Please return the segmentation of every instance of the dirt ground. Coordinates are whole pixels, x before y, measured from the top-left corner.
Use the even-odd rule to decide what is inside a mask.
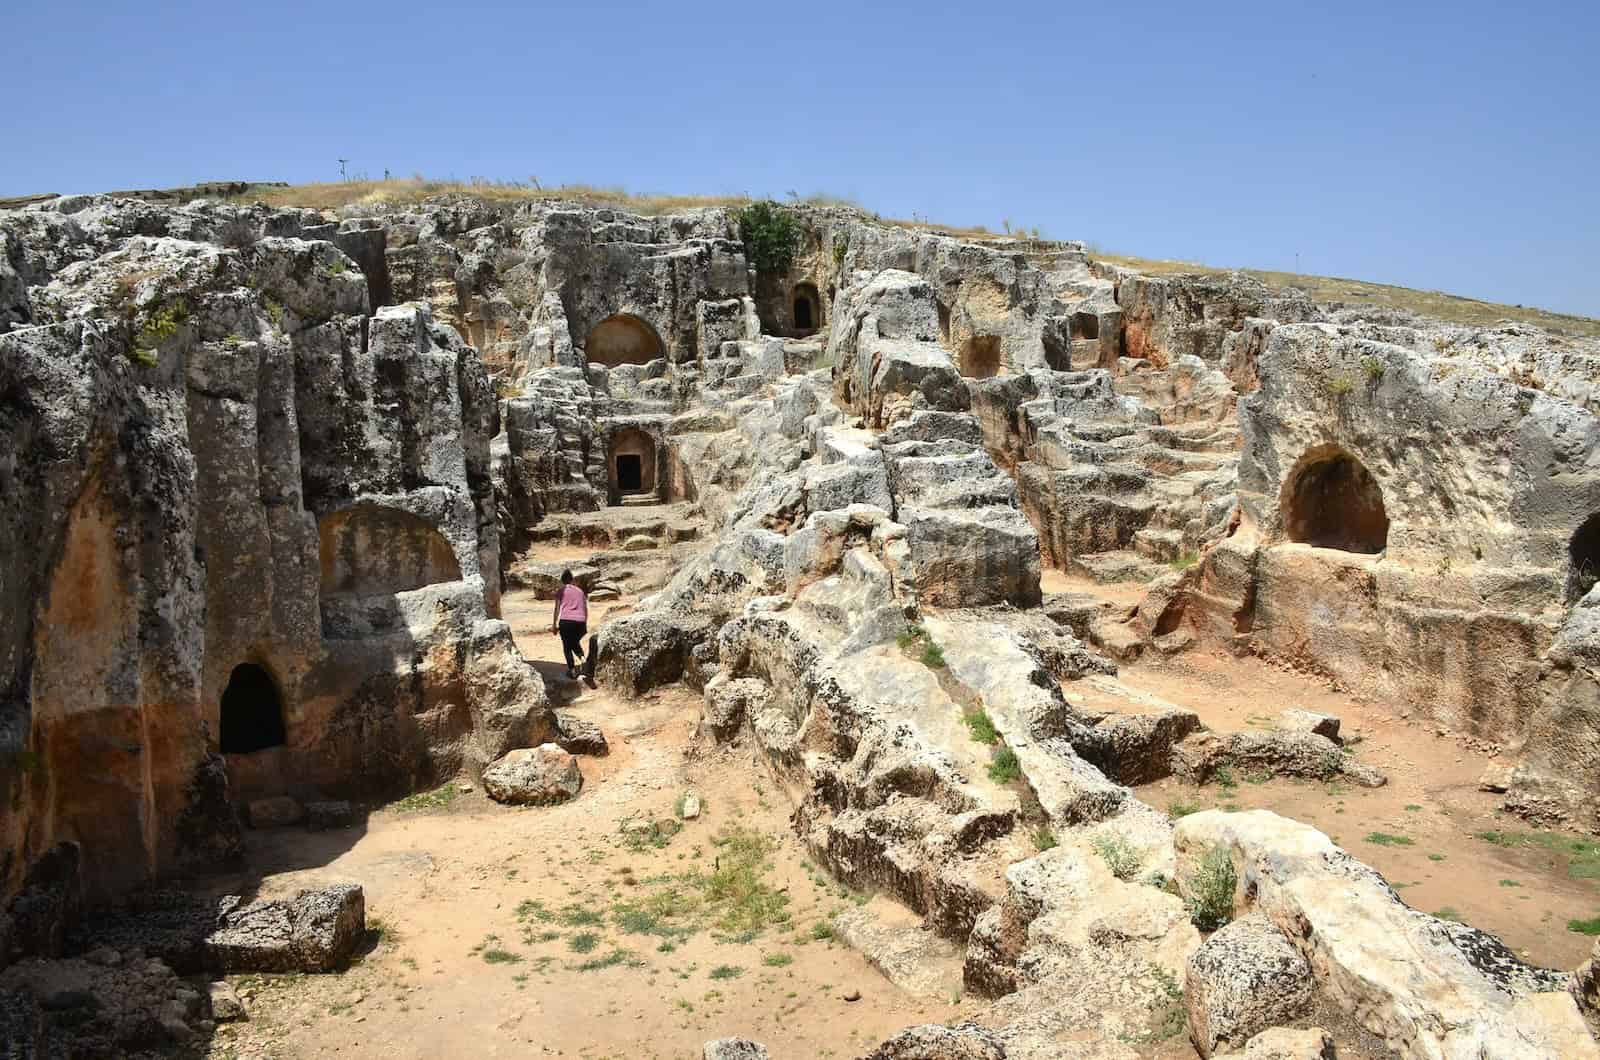
[[[565,675],[559,640],[548,632],[550,602],[525,592],[509,592],[501,610],[557,705],[603,726],[611,755],[581,760],[586,784],[578,799],[558,807],[511,809],[453,785],[376,810],[361,828],[342,833],[251,832],[252,863],[267,867],[266,894],[345,879],[363,883],[374,944],[357,965],[337,976],[244,976],[233,979],[250,1006],[250,1022],[219,1027],[210,1056],[270,1060],[318,1057],[565,1056],[595,1059],[691,1057],[711,1037],[746,1036],[767,1044],[775,1057],[856,1057],[909,1023],[956,1020],[982,1006],[977,999],[920,1000],[903,993],[829,932],[828,919],[868,896],[850,894],[809,864],[788,826],[789,803],[749,749],[708,750],[690,737],[699,715],[699,698],[675,687],[627,704]],[[1140,798],[1169,811],[1268,808],[1314,825],[1382,872],[1413,907],[1458,918],[1496,934],[1531,962],[1570,969],[1586,957],[1593,939],[1567,929],[1567,921],[1600,915],[1600,848],[1557,833],[1538,833],[1496,811],[1497,798],[1476,789],[1489,757],[1413,718],[1356,700],[1262,661],[1191,653],[1125,665],[1117,682],[1080,681],[1066,687],[1069,700],[1092,708],[1138,712],[1158,699],[1193,709],[1215,730],[1268,727],[1279,710],[1295,707],[1338,714],[1356,753],[1391,777],[1384,789],[1240,776],[1197,789],[1170,779],[1139,788]],[[1091,586],[1050,572],[1051,591],[1092,591],[1121,603],[1138,599],[1127,586]],[[591,605],[591,630],[635,605],[625,596]],[[678,822],[682,796],[692,790],[703,802],[699,818]],[[582,550],[551,551],[540,559],[583,559]],[[719,898],[717,886],[735,874],[734,899]]]
[[[1253,658],[1237,659],[1192,652],[1173,658],[1123,665],[1120,683],[1197,712],[1207,727],[1223,731],[1270,728],[1278,712],[1294,707],[1341,716],[1345,739],[1360,759],[1382,770],[1390,780],[1383,788],[1367,789],[1342,781],[1329,783],[1237,775],[1230,786],[1212,782],[1199,790],[1171,778],[1136,789],[1144,801],[1173,813],[1197,809],[1268,809],[1317,827],[1358,858],[1377,868],[1413,908],[1458,919],[1498,936],[1526,960],[1550,967],[1573,968],[1590,954],[1594,938],[1567,929],[1568,922],[1600,916],[1600,850],[1590,837],[1536,830],[1497,809],[1500,797],[1478,790],[1478,779],[1494,760],[1452,736],[1440,736],[1432,724],[1350,698],[1313,679]],[[1112,710],[1134,710],[1130,702],[1081,682],[1066,688],[1071,702]]]
[[[254,863],[310,866],[270,875],[262,890],[275,893],[340,879],[359,880],[366,888],[368,922],[382,937],[358,965],[337,976],[234,977],[250,1008],[250,1022],[220,1027],[209,1055],[233,1058],[532,1056],[671,1058],[695,1056],[708,1038],[745,1035],[768,1045],[776,1057],[856,1057],[910,1023],[957,1018],[977,1002],[922,1002],[903,994],[827,930],[828,918],[859,900],[810,866],[788,826],[789,805],[747,750],[686,755],[699,714],[699,698],[676,688],[628,704],[564,678],[558,639],[548,633],[548,602],[510,593],[503,610],[524,652],[542,671],[554,699],[601,725],[612,747],[609,757],[580,759],[586,782],[578,799],[558,807],[516,809],[449,786],[375,811],[359,833],[256,832],[250,835]],[[676,822],[681,794],[692,789],[702,800],[702,814],[673,835],[627,836],[627,822]],[[755,863],[734,899],[722,902],[708,885],[753,852]],[[591,608],[592,620],[629,606],[627,599]]]

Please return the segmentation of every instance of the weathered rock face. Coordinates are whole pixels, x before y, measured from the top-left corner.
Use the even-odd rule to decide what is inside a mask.
[[[301,790],[385,795],[477,767],[551,728],[540,680],[518,657],[498,609],[499,549],[488,443],[496,428],[496,407],[477,354],[417,306],[373,307],[381,241],[369,227],[330,225],[315,213],[196,205],[178,208],[94,199],[5,214],[6,237],[28,278],[27,323],[0,336],[0,526],[11,539],[35,544],[0,563],[0,754],[0,796],[19,809],[0,824],[0,894],[14,891],[28,862],[59,838],[83,845],[85,889],[96,898],[187,866],[212,863],[239,851],[234,800]]]
[[[1587,470],[1600,442],[1600,429],[1591,411],[1562,396],[1572,387],[1531,388],[1514,348],[1491,346],[1475,354],[1423,352],[1418,332],[1360,325],[1283,323],[1264,334],[1253,366],[1260,388],[1241,403],[1238,530],[1210,554],[1197,580],[1159,606],[1140,610],[1169,628],[1189,624],[1205,638],[1296,659],[1371,697],[1417,704],[1437,722],[1523,751],[1526,782],[1507,802],[1537,817],[1568,817],[1594,827],[1600,718],[1591,707],[1593,683],[1579,659],[1587,628],[1582,597],[1593,581],[1586,520],[1600,507],[1600,477]]]

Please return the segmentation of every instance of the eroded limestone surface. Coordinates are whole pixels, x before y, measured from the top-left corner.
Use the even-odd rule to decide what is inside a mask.
[[[105,902],[141,885],[238,859],[241,804],[262,824],[300,818],[271,811],[388,797],[465,775],[509,802],[582,798],[576,753],[605,753],[605,737],[558,713],[497,615],[502,582],[550,589],[565,567],[599,600],[648,585],[635,610],[591,632],[593,678],[627,698],[679,682],[704,695],[701,739],[746,745],[791,801],[797,838],[834,878],[919,921],[849,916],[841,925],[897,982],[941,992],[959,963],[962,990],[986,1000],[968,1024],[908,1028],[870,1055],[906,1058],[1139,1057],[1186,1033],[1201,1054],[1326,1055],[1340,1034],[1366,1034],[1403,1057],[1594,1055],[1594,975],[1527,967],[1492,936],[1409,909],[1379,876],[1314,830],[1269,814],[1198,813],[1175,824],[1126,786],[1225,770],[1382,784],[1329,717],[1285,713],[1275,732],[1211,732],[1192,711],[1131,696],[1125,714],[1086,709],[1073,682],[1114,684],[1119,662],[1195,649],[1262,653],[1411,709],[1506,751],[1505,805],[1531,818],[1598,827],[1600,478],[1593,473],[1600,346],[1518,325],[1467,330],[1399,313],[1355,313],[1238,275],[1153,277],[1093,261],[1082,245],[970,240],[880,223],[848,209],[798,207],[794,264],[780,276],[753,268],[733,210],[705,209],[652,218],[556,201],[499,205],[465,198],[320,212],[75,197],[0,213],[0,529],[18,543],[0,566],[0,843],[0,966],[0,1024],[30,1042],[52,1031],[17,971],[94,945],[75,928],[86,896],[102,938],[141,928],[169,941],[124,943],[180,967],[327,968],[347,956],[362,892],[211,906],[146,892],[106,919]],[[1102,583],[1145,582],[1137,605],[1043,592],[1051,567]],[[178,1041],[196,1017],[152,967],[159,1006],[134,1032]],[[708,1042],[705,1055],[763,1055],[755,1043]],[[528,558],[533,545],[571,551],[572,560]]]

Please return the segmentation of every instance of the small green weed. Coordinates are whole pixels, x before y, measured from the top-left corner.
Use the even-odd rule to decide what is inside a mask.
[[[495,964],[514,964],[522,962],[523,957],[513,952],[498,948],[488,948],[481,951],[481,957],[486,963]]]
[[[981,744],[990,745],[996,744],[999,739],[999,734],[988,714],[981,707],[964,713],[963,719],[973,740]]]
[[[1042,852],[1056,847],[1058,842],[1052,830],[1048,826],[1042,825],[1033,830],[1032,838],[1037,850]]]
[[[1333,397],[1342,397],[1352,392],[1355,387],[1354,381],[1347,377],[1335,377],[1326,383],[1327,392]]]
[[[1372,355],[1362,356],[1360,363],[1363,371],[1368,379],[1374,381],[1381,379],[1385,371],[1385,366],[1382,360]]]
[[[399,800],[393,804],[396,811],[403,813],[447,809],[456,799],[459,793],[454,783],[447,783],[432,790],[414,793]]]
[[[1380,832],[1371,832],[1365,838],[1367,842],[1385,846],[1411,846],[1415,843],[1411,838],[1401,835],[1396,835]]]
[[[724,980],[738,978],[744,974],[744,969],[730,965],[718,965],[709,972],[709,977],[714,980]]]
[[[1175,819],[1184,817],[1200,811],[1202,807],[1198,804],[1175,799],[1169,802],[1169,814]]]
[[[791,954],[784,952],[776,952],[765,956],[762,963],[766,966],[771,967],[784,967],[792,964],[794,959]]]
[[[1237,873],[1228,850],[1222,847],[1214,847],[1202,857],[1196,871],[1190,878],[1184,888],[1186,905],[1192,922],[1202,931],[1215,931],[1232,920],[1234,909],[1234,895],[1237,884]]]
[[[1449,906],[1445,906],[1437,910],[1434,914],[1437,918],[1459,923],[1463,922],[1461,914],[1453,907]]]
[[[1567,928],[1570,932],[1593,936],[1600,935],[1600,916],[1588,919],[1572,919],[1568,921]]]
[[[1114,831],[1095,836],[1093,842],[1094,847],[1106,863],[1114,876],[1123,881],[1132,880],[1139,870],[1143,861],[1143,852],[1132,846],[1124,836]]]
[[[569,937],[567,941],[569,949],[574,952],[584,954],[592,952],[598,945],[600,940],[599,935],[593,932],[580,932]]]
[[[1002,744],[993,751],[987,773],[991,780],[997,784],[1005,784],[1019,779],[1022,775],[1019,759],[1013,750]]]

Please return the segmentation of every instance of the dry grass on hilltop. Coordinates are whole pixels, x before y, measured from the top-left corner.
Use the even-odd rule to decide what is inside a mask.
[[[288,186],[260,185],[234,199],[271,205],[334,209],[355,205],[416,203],[437,195],[460,194],[497,202],[566,201],[613,207],[648,216],[706,207],[741,207],[755,200],[745,195],[712,196],[634,193],[617,186],[571,185],[543,188],[533,182],[495,181],[478,178],[467,181],[434,180],[417,176],[400,179],[319,183]],[[1446,322],[1483,327],[1510,320],[1577,335],[1600,337],[1600,320],[1529,307],[1506,305],[1442,293],[1348,279],[1263,270],[1240,270],[1278,288],[1299,287],[1318,301],[1407,310]],[[884,224],[971,240],[1007,239],[983,226],[950,226],[919,218],[910,220],[881,217],[846,198],[821,193],[801,198],[791,193],[791,198],[804,204],[854,209]],[[1231,270],[1198,263],[1150,259],[1092,251],[1092,258],[1133,268],[1151,275],[1220,274]],[[1040,250],[1051,241],[1039,239],[1036,230],[1029,244]]]
[[[1508,320],[1536,325],[1554,331],[1600,338],[1600,319],[1522,306],[1505,305],[1445,293],[1349,279],[1265,270],[1241,269],[1274,288],[1301,288],[1319,303],[1341,302],[1353,306],[1367,306],[1407,310],[1445,322],[1474,326],[1490,326]],[[1188,262],[1156,260],[1092,251],[1091,258],[1129,267],[1150,275],[1219,274],[1234,270]]]

